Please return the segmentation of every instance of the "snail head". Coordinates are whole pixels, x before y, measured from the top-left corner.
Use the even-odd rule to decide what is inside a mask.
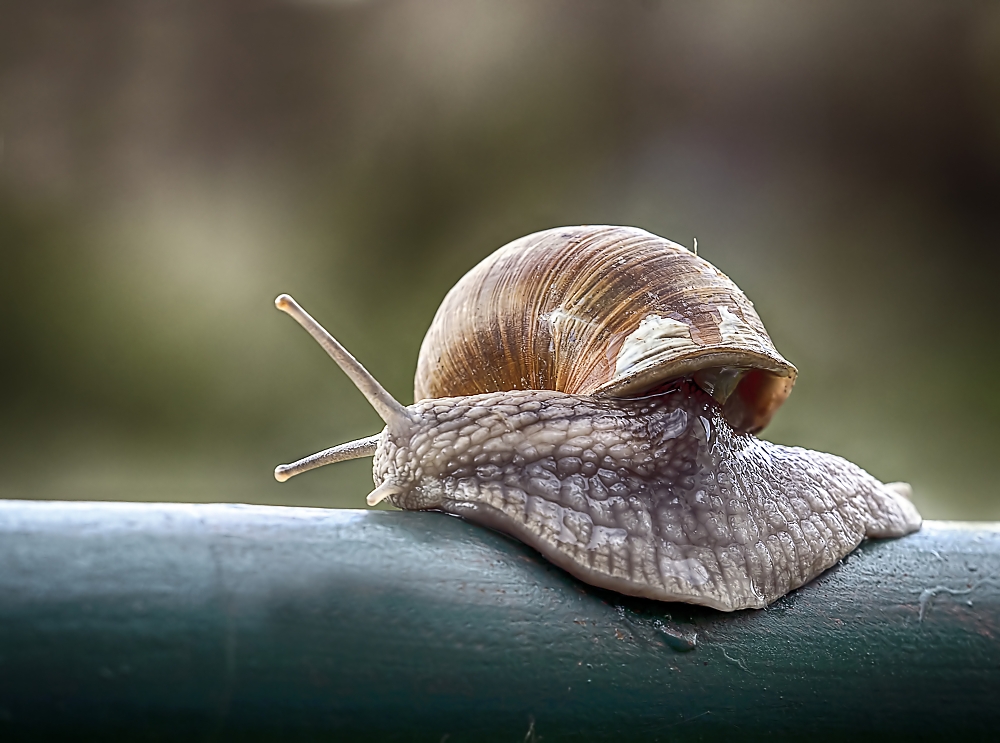
[[[333,336],[289,295],[283,293],[275,301],[275,306],[296,320],[323,348],[348,376],[387,425],[383,434],[397,436],[408,436],[417,421],[410,411],[396,400]],[[375,455],[381,434],[375,435],[345,443],[316,453],[290,464],[280,465],[274,469],[275,480],[283,482],[298,474],[332,463]],[[393,480],[386,480],[368,496],[368,504],[374,505],[400,489]]]

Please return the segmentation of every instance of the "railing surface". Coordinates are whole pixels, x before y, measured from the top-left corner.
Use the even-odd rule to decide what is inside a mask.
[[[928,522],[919,533],[899,540],[868,542],[831,571],[765,610],[727,614],[695,607],[633,599],[582,585],[518,542],[441,514],[212,505],[0,501],[0,740],[120,738],[130,740],[366,740],[485,741],[789,739],[988,739],[1000,732],[1000,525]]]

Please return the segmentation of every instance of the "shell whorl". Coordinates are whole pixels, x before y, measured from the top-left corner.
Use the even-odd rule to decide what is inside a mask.
[[[741,375],[734,391],[724,397],[726,417],[737,430],[760,431],[790,392],[797,370],[777,352],[750,301],[725,274],[680,245],[640,229],[608,226],[582,226],[553,229],[529,235],[502,247],[466,274],[445,297],[421,346],[415,381],[415,400],[524,389],[556,390],[568,393],[624,397],[639,396],[669,380],[717,369],[730,369]]]

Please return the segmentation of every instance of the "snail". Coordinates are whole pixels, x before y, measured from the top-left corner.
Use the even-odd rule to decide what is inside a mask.
[[[749,299],[725,274],[684,247],[635,227],[581,226],[536,232],[502,247],[465,275],[446,295],[420,348],[413,405],[402,406],[343,347],[287,294],[277,298],[276,306],[296,319],[344,370],[386,423],[382,433],[325,450],[274,471],[278,481],[328,463],[372,455],[375,488],[366,500],[371,506],[385,499],[401,509],[442,511],[515,537],[584,582],[628,595],[698,604],[725,611],[764,607],[823,573],[867,538],[902,536],[921,528],[907,483],[882,483],[856,465],[834,455],[770,443],[756,437],[791,391],[798,370],[776,351]]]

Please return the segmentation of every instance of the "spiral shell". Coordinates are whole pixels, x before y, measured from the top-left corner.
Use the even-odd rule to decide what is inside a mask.
[[[613,397],[639,397],[677,378],[691,376],[724,406],[724,415],[737,430],[755,432],[763,428],[790,392],[798,371],[778,353],[748,298],[726,275],[682,246],[641,229],[611,226],[581,226],[552,229],[528,235],[497,250],[464,276],[445,297],[422,343],[415,380],[415,400],[524,389],[548,390]]]

